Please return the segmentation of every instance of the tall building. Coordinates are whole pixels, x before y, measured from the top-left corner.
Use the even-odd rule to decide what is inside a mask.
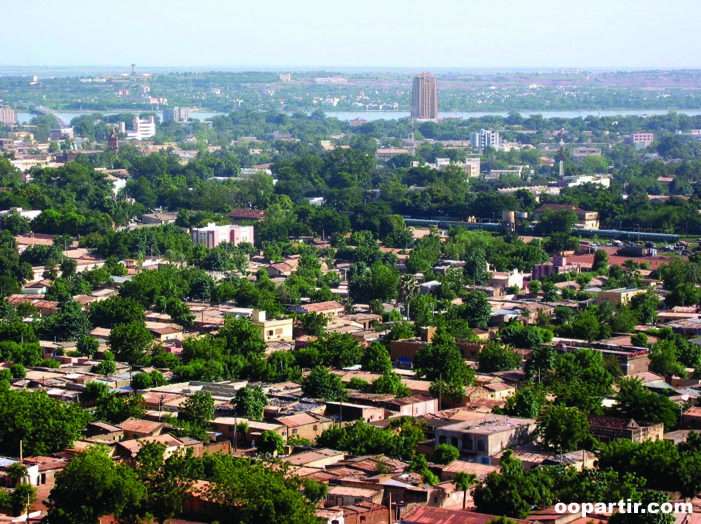
[[[191,116],[191,108],[187,107],[182,107],[177,106],[170,108],[165,108],[163,111],[163,120],[166,121],[187,122]]]
[[[0,104],[0,124],[14,124],[17,122],[16,115],[15,111],[11,107],[6,105]]]
[[[413,78],[411,118],[418,119],[436,119],[438,116],[438,95],[436,78],[427,72],[424,72],[420,75]]]
[[[135,140],[145,140],[154,137],[156,134],[156,126],[154,116],[152,115],[145,119],[142,119],[137,116],[134,117],[133,122],[133,130],[127,133],[127,138]]]
[[[118,151],[119,147],[119,137],[116,128],[112,127],[110,134],[108,138],[108,150],[112,152]]]
[[[483,129],[478,132],[474,132],[470,133],[470,141],[473,148],[482,149],[485,147],[493,147],[497,149],[500,147],[500,139],[499,132]]]

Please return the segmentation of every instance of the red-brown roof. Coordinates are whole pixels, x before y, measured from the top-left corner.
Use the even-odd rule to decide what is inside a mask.
[[[241,208],[235,208],[227,215],[232,218],[255,219],[263,219],[266,213],[262,210],[260,210]]]
[[[416,506],[402,518],[401,522],[407,524],[486,524],[496,518],[496,516],[477,513],[467,511],[425,506]],[[511,521],[521,524],[530,524],[538,522],[533,520],[526,520],[510,519]]]

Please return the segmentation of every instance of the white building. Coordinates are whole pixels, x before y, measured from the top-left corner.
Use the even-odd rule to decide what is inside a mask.
[[[254,243],[254,226],[226,225],[218,226],[214,223],[209,223],[207,227],[197,228],[192,228],[191,235],[193,243],[201,244],[209,248],[216,247],[225,242],[229,242],[235,245],[237,245],[243,242]]]
[[[154,137],[156,133],[155,117],[152,115],[145,119],[135,116],[133,120],[133,130],[127,133],[127,139],[136,140],[145,140]]]
[[[470,133],[470,140],[472,147],[482,149],[485,147],[492,147],[498,149],[500,146],[500,136],[498,131],[494,131],[482,129],[478,132],[474,132]]]

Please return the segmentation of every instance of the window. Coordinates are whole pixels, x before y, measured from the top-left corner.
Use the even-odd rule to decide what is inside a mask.
[[[295,435],[299,432],[298,431],[297,429],[293,429],[292,432],[293,435]]]
[[[268,336],[272,336],[274,334],[273,330],[268,330]]]
[[[452,437],[451,440],[451,445],[455,446],[456,448],[458,445],[458,438],[456,437]]]
[[[314,432],[318,431],[318,426],[316,425],[313,426],[313,431],[316,431]]]
[[[485,451],[486,449],[485,442],[482,440],[478,440],[477,443],[477,450],[480,451]]]
[[[439,435],[439,444],[445,444],[447,440],[445,436],[441,435],[440,437]]]
[[[473,448],[473,442],[471,437],[463,437],[462,448],[465,449],[472,450]]]

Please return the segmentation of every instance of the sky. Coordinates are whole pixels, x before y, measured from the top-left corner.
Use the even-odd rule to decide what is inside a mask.
[[[0,66],[119,66],[134,63],[143,66],[240,67],[281,69],[299,67],[407,68],[412,69],[448,68],[463,69],[506,68],[701,68],[701,40],[697,36],[701,7],[699,0],[679,0],[669,3],[658,0],[459,0],[159,0],[0,0],[0,15],[3,21],[0,37]]]

